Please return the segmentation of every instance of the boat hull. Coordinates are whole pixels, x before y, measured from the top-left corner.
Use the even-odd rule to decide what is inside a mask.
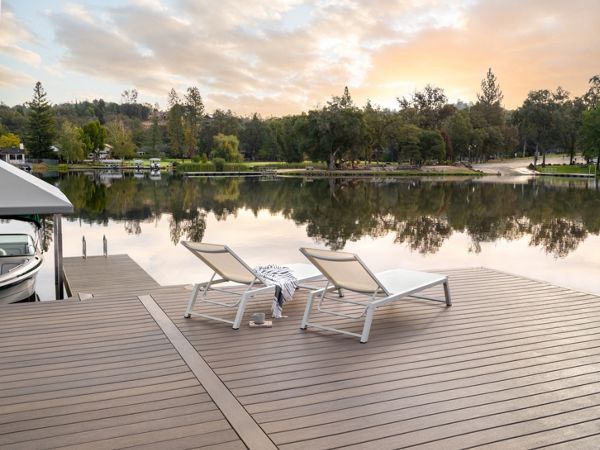
[[[35,294],[35,274],[34,276],[4,287],[0,289],[0,305],[14,303],[29,299]]]
[[[5,273],[0,275],[0,304],[4,304],[13,303],[29,299],[35,293],[35,282],[37,274],[41,267],[42,261],[41,255],[36,255],[32,257],[26,257],[24,261],[21,257],[10,257],[10,262],[6,256],[0,262],[17,265]]]

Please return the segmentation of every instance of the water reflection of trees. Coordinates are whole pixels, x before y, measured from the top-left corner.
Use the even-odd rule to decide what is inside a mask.
[[[129,233],[140,234],[140,222],[156,220],[164,213],[170,214],[169,223],[171,239],[175,244],[182,238],[201,241],[205,233],[207,213],[213,213],[218,220],[224,220],[243,207],[256,213],[263,208],[306,226],[307,235],[333,249],[342,249],[348,241],[355,241],[366,235],[374,237],[395,233],[395,242],[407,245],[413,250],[423,253],[435,253],[454,232],[464,232],[471,238],[470,251],[479,252],[482,244],[500,239],[513,240],[530,235],[530,245],[540,246],[557,257],[563,257],[576,248],[589,234],[600,233],[600,194],[592,189],[548,186],[539,182],[523,185],[476,183],[469,181],[449,182],[406,180],[398,182],[382,182],[347,180],[316,180],[308,183],[297,179],[266,181],[255,179],[221,179],[164,177],[160,180],[146,180],[130,177],[114,180],[107,186],[85,176],[69,174],[56,182],[74,204],[77,218],[84,221],[105,224],[110,219],[121,220]]]

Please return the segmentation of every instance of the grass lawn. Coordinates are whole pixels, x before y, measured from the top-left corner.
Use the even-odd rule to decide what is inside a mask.
[[[593,165],[586,166],[574,165],[551,165],[553,166],[540,167],[539,165],[537,170],[542,173],[547,173],[570,174],[595,174],[595,166]]]

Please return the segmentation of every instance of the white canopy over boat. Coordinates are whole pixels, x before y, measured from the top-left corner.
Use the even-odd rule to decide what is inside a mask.
[[[68,214],[73,212],[73,206],[64,194],[56,187],[10,164],[0,160],[0,216],[14,216],[36,214]]]
[[[54,215],[54,248],[55,270],[56,298],[63,298],[62,249],[62,226],[61,215],[73,213],[73,205],[63,193],[56,187],[38,178],[3,161],[0,161],[0,217],[10,217],[30,215]]]

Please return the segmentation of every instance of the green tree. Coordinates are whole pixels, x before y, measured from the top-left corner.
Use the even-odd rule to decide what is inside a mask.
[[[447,103],[447,98],[442,88],[432,86],[428,84],[422,91],[415,91],[410,99],[404,98],[397,98],[400,108],[400,112],[405,121],[426,129],[439,129],[444,120],[454,112],[455,108]]]
[[[596,174],[600,174],[600,105],[597,106],[588,110],[583,113],[582,127],[581,131],[582,135],[582,139],[584,146],[584,155],[589,158],[596,157]]]
[[[213,115],[205,116],[200,129],[200,148],[202,152],[209,152],[213,145],[213,137],[218,134],[231,135],[239,136],[241,125],[241,119],[233,114],[230,110],[225,111],[218,109],[213,112]]]
[[[307,151],[313,161],[327,161],[329,170],[334,170],[339,162],[350,159],[354,160],[357,155],[363,154],[363,150],[366,143],[366,134],[362,112],[354,105],[347,87],[341,97],[334,96],[323,109],[310,111],[304,124],[302,131]]]
[[[63,161],[64,159],[69,163],[82,160],[85,156],[84,150],[85,148],[81,138],[82,134],[81,130],[68,121],[64,121],[61,127],[58,141],[59,155]]]
[[[504,97],[501,89],[496,77],[493,72],[491,68],[489,68],[485,79],[482,80],[481,85],[481,93],[478,93],[477,96],[478,102],[486,105],[493,106],[495,105],[500,106],[502,101]]]
[[[530,139],[536,144],[536,153],[535,164],[537,164],[537,157],[541,149],[543,157],[542,165],[545,165],[545,158],[547,149],[552,145],[555,140],[556,132],[556,114],[557,106],[554,93],[549,90],[539,90],[529,92],[528,96],[521,107],[516,111],[515,118],[517,123],[521,131],[527,133],[525,139]]]
[[[149,132],[149,137],[148,142],[153,152],[157,151],[159,146],[162,142],[162,132],[160,127],[158,118],[159,114],[158,108],[154,108],[152,115],[152,123]]]
[[[171,89],[169,96],[169,109],[167,123],[167,131],[169,139],[169,153],[173,156],[182,156],[184,148],[185,134],[183,124],[183,120],[184,108],[175,90]]]
[[[590,85],[588,91],[584,94],[583,99],[584,103],[589,107],[594,107],[600,103],[600,74],[592,77],[589,81]]]
[[[97,119],[84,125],[81,130],[81,139],[87,152],[94,154],[94,159],[96,159],[98,152],[104,148],[106,137],[106,130]]]
[[[458,111],[447,119],[443,127],[449,137],[452,147],[454,157],[461,160],[468,155],[473,129],[468,111],[463,110]]]
[[[113,156],[121,159],[125,159],[134,157],[136,153],[136,148],[131,137],[131,132],[125,125],[122,119],[116,119],[107,124],[106,131],[107,129],[107,142],[113,147],[112,152]]]
[[[239,147],[239,141],[237,137],[233,135],[225,135],[220,133],[213,137],[213,147],[211,153],[211,159],[221,158],[229,162],[239,162],[243,159],[238,149]]]
[[[25,134],[27,123],[26,112],[24,106],[20,105],[11,108],[5,105],[0,102],[0,124],[2,129],[2,133],[11,132],[23,137]]]
[[[440,133],[433,130],[423,130],[418,134],[420,152],[422,161],[442,161],[445,157],[445,143]]]
[[[304,141],[305,137],[303,132],[306,128],[306,123],[307,119],[305,114],[296,116],[288,116],[280,118],[272,118],[267,121],[267,125],[270,131],[269,133],[270,137],[269,145],[273,146],[271,153],[276,155],[276,158],[282,160],[289,162],[298,162],[302,161],[304,157],[303,150],[305,147]]]
[[[399,127],[396,131],[396,138],[399,149],[399,155],[400,159],[412,163],[419,164],[423,159],[421,153],[420,136],[423,130],[415,125],[407,124]]]
[[[365,150],[365,160],[370,161],[372,158],[379,159],[384,153],[393,144],[395,135],[395,130],[401,123],[398,115],[387,109],[382,109],[379,107],[373,107],[369,101],[363,111],[367,143]]]
[[[184,137],[184,144],[187,157],[191,157],[197,153],[198,149],[198,142],[200,130],[200,127],[204,113],[204,105],[198,87],[189,87],[185,96],[184,115],[185,126]]]
[[[475,151],[472,156],[478,159],[484,160],[493,155],[497,156],[504,153],[512,153],[512,144],[514,143],[511,137],[511,131],[507,130],[505,111],[502,106],[503,94],[497,79],[491,68],[490,68],[481,82],[481,92],[477,94],[478,102],[469,109],[470,120],[474,129],[480,130],[477,137],[478,145],[470,147]]]
[[[255,113],[250,120],[247,120],[240,133],[240,147],[248,160],[256,160],[262,149],[266,147],[268,143],[268,130],[267,128],[259,116]]]
[[[36,158],[41,158],[52,157],[53,153],[51,148],[55,134],[55,125],[53,116],[50,105],[46,98],[46,93],[43,88],[41,82],[38,81],[34,88],[34,93],[32,101],[28,103],[29,111],[27,117],[27,125],[25,137],[25,145],[31,157]]]
[[[585,103],[584,99],[578,97],[574,99],[569,98],[569,93],[561,88],[558,88],[555,94],[555,100],[557,104],[555,113],[555,131],[557,138],[557,144],[569,153],[570,160],[570,164],[574,164],[574,159],[577,151],[580,131],[582,124],[582,115],[585,108]]]
[[[0,148],[2,148],[19,147],[20,143],[20,139],[19,138],[16,134],[12,133],[7,133],[5,134],[1,134],[0,137]]]

